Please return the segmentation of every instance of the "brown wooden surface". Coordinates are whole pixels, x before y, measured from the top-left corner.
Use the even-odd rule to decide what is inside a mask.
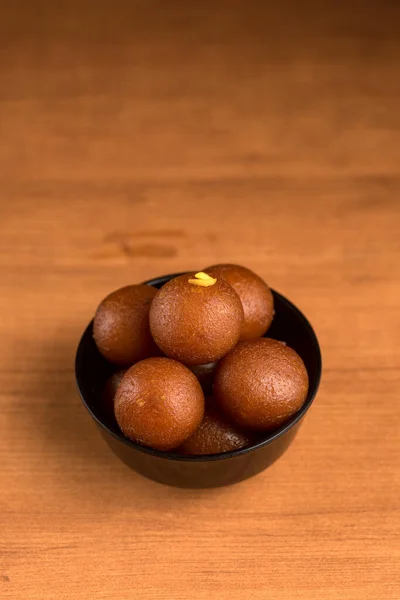
[[[400,596],[399,496],[400,238],[400,78],[399,5],[395,2],[299,3],[247,2],[18,2],[3,4],[0,25],[0,230],[1,292],[0,405],[1,549],[0,598],[17,600],[68,598],[120,600],[398,600]],[[73,360],[78,339],[101,297],[114,288],[160,274],[204,266],[219,260],[247,264],[306,311],[320,338],[325,366],[320,394],[292,448],[271,470],[237,486],[211,491],[184,491],[161,486],[129,472],[107,449],[81,405],[74,385]]]

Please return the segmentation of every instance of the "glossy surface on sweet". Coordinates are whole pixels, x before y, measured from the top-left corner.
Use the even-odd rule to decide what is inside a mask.
[[[160,355],[161,353],[152,338],[149,325],[149,312],[151,303],[157,291],[154,287],[141,284],[123,287],[113,292],[102,301],[97,309],[94,321],[93,330],[94,339],[99,350],[106,359],[116,365],[128,367],[138,361],[148,357]]]
[[[198,365],[216,361],[232,349],[238,342],[243,322],[243,309],[239,297],[230,285],[222,279],[218,279],[211,285],[204,286],[189,281],[195,279],[195,274],[190,273],[175,278],[166,283],[158,292],[152,303],[150,311],[150,328],[154,339],[163,352],[168,356],[189,365]]]
[[[190,438],[185,441],[179,449],[181,453],[193,455],[202,455],[227,452],[250,446],[255,437],[248,433],[243,432],[235,425],[230,423],[226,418],[213,404],[214,400],[211,398],[207,400],[207,408],[202,422],[199,427]]]
[[[206,268],[206,272],[216,278],[222,278],[234,288],[238,295],[242,303],[244,312],[244,320],[240,337],[241,341],[257,338],[265,334],[271,324],[274,313],[274,303],[272,294],[267,284],[257,275],[252,271],[240,265],[228,264],[220,264]]]
[[[171,450],[181,445],[197,428],[201,423],[204,413],[204,395],[196,377],[188,368],[174,360],[166,358],[149,358],[134,365],[127,371],[118,388],[114,401],[115,415],[118,424],[125,436],[134,441],[158,450]]]
[[[272,429],[280,425],[300,409],[306,399],[308,391],[308,375],[302,359],[293,349],[275,340],[267,338],[262,338],[252,341],[242,342],[230,353],[220,361],[214,380],[213,394],[223,412],[232,420],[243,427],[261,431]]]

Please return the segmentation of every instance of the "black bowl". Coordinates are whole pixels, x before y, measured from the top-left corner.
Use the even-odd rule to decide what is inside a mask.
[[[290,302],[278,293],[273,291],[275,306],[275,315],[273,323],[267,333],[268,337],[283,341],[296,350],[303,360],[308,372],[310,385],[306,402],[296,414],[278,429],[265,435],[262,440],[250,447],[230,452],[203,456],[185,456],[170,452],[163,452],[144,447],[125,438],[110,413],[105,411],[101,402],[102,393],[106,380],[116,369],[101,356],[97,349],[92,336],[93,320],[87,327],[79,343],[75,364],[77,384],[84,404],[99,428],[102,435],[115,454],[130,467],[145,476],[162,483],[180,487],[198,488],[222,486],[235,483],[250,477],[265,469],[279,458],[291,444],[298,430],[303,417],[311,405],[318,389],[321,373],[321,354],[317,338],[311,326],[303,314]],[[159,288],[177,274],[155,278],[145,283]]]

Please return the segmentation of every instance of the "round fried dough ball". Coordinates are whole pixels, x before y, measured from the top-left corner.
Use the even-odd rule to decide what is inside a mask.
[[[157,292],[156,288],[145,285],[131,285],[119,289],[110,294],[100,303],[95,315],[93,327],[93,336],[98,349],[103,356],[111,363],[125,367],[130,366],[136,362],[145,358],[160,355],[160,351],[151,336],[149,324],[149,313],[151,302]]]
[[[261,431],[276,428],[298,411],[306,400],[308,389],[308,375],[303,361],[293,349],[275,340],[267,338],[261,338],[256,340],[239,343],[236,348],[220,361],[214,380],[213,394],[223,412],[232,420],[242,427]]]
[[[200,385],[194,374],[186,367],[180,363],[168,358],[150,358],[134,364],[125,374],[117,390],[114,402],[115,416],[118,424],[125,436],[134,441],[157,450],[167,451],[178,447],[194,432],[201,423],[204,413],[204,396]]]
[[[203,273],[181,275],[169,281],[157,292],[150,309],[150,326],[152,335],[157,344],[166,355],[189,365],[198,365],[217,361],[234,347],[238,341],[243,321],[243,309],[239,297],[231,286],[221,278],[214,279]]]
[[[255,436],[240,430],[236,425],[229,422],[226,418],[213,404],[213,398],[207,399],[207,406],[203,420],[199,427],[182,445],[179,449],[182,454],[202,455],[227,452],[250,446],[254,437]]]
[[[240,339],[242,341],[253,339],[263,336],[270,326],[273,319],[274,311],[274,301],[272,293],[267,284],[257,275],[252,271],[242,266],[233,264],[219,264],[207,268],[205,271],[213,277],[222,278],[234,288],[238,295],[242,303],[244,312],[244,320],[241,332]]]

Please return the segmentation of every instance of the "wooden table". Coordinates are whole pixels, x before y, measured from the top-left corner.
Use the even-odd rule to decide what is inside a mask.
[[[16,600],[92,599],[129,600],[398,600],[400,596],[399,496],[400,238],[400,78],[399,5],[394,2],[303,3],[243,2],[83,2],[12,3],[3,6],[0,27],[0,170],[1,326],[0,409],[1,543],[0,598]],[[216,490],[192,491],[164,487],[133,474],[109,452],[80,402],[74,383],[73,362],[77,341],[100,299],[112,289],[156,275],[204,266],[220,260],[246,264],[301,307],[315,326],[323,350],[324,374],[319,395],[294,445],[272,469],[240,485]]]

